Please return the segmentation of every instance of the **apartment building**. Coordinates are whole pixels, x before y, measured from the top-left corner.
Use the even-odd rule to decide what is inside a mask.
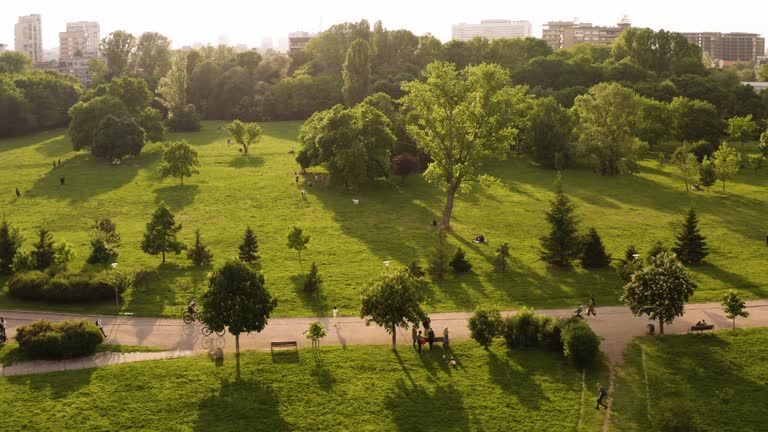
[[[504,38],[524,38],[532,36],[532,26],[530,21],[516,21],[497,19],[499,20],[483,20],[478,24],[461,23],[452,25],[452,40],[468,41],[476,37],[481,37],[490,40]]]
[[[551,21],[544,25],[543,38],[553,49],[566,48],[571,48],[575,45],[581,43],[585,43],[610,46],[626,29],[631,28],[631,24],[628,18],[624,17],[620,23],[613,27],[605,26],[596,26],[591,23],[580,23],[576,21]]]
[[[15,51],[24,53],[31,59],[33,64],[44,62],[42,43],[42,34],[41,15],[37,14],[31,15],[23,16],[19,17],[18,22],[15,26],[14,31],[14,46]]]
[[[306,47],[308,43],[315,35],[311,33],[301,31],[289,33],[288,41],[289,41],[289,53],[297,52],[302,50]]]
[[[81,21],[67,23],[65,32],[59,32],[60,50],[60,60],[65,61],[80,57],[92,58],[99,56],[100,32],[100,27],[98,22]]]
[[[724,62],[751,61],[755,61],[761,56],[765,56],[765,38],[758,34],[752,33],[728,33],[706,32],[687,32],[682,34],[688,41],[701,47],[703,52],[708,53],[713,60]]]

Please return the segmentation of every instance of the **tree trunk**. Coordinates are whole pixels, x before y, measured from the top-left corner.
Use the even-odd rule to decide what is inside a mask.
[[[664,323],[662,319],[660,319],[659,322],[659,335],[664,335]]]
[[[164,265],[165,261],[165,252],[164,250],[160,253],[162,253],[162,262]]]
[[[446,199],[446,202],[442,218],[441,225],[446,229],[450,229],[450,223],[454,202],[455,195],[458,188],[453,186],[448,188]]]
[[[725,192],[725,183],[726,183],[723,179],[722,184],[722,191]]]
[[[235,335],[236,341],[236,356],[238,356],[238,358],[240,354],[239,347],[239,333]]]
[[[298,250],[298,255],[300,266],[300,270],[303,271],[303,268],[301,256],[301,252],[302,251]]]
[[[184,176],[181,176],[180,179],[180,185],[182,186],[184,185],[183,180]]]
[[[244,145],[243,146],[243,156],[247,156],[248,154],[248,146]]]
[[[735,315],[733,319],[732,318],[732,323],[733,331],[735,331]]]
[[[396,351],[396,326],[392,325],[392,347],[393,351]]]

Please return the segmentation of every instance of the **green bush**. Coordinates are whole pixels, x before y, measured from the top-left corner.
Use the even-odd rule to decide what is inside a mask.
[[[698,431],[693,415],[693,411],[689,403],[683,400],[674,400],[667,401],[656,411],[655,422],[659,431],[664,432],[694,432]]]
[[[9,283],[9,293],[14,297],[27,300],[40,300],[62,302],[73,302],[111,299],[115,298],[115,284],[104,275],[67,274],[63,273],[52,277],[47,274],[37,271],[17,274]],[[118,291],[121,295],[125,290],[125,286],[119,286]]]
[[[540,319],[540,330],[539,337],[541,345],[556,352],[563,353],[562,327],[563,325],[563,320],[546,317],[541,316]]]
[[[477,307],[473,316],[469,318],[468,326],[471,333],[471,338],[478,342],[482,346],[486,348],[491,344],[494,338],[500,334],[503,326],[503,322],[500,313],[497,309],[492,309]]]
[[[598,356],[599,351],[600,339],[594,332],[589,325],[582,320],[576,319],[569,319],[564,322],[561,333],[562,337],[564,354],[577,368],[585,368],[592,365]]]
[[[527,308],[523,308],[520,312],[513,316],[507,318],[504,323],[503,334],[508,347],[513,348],[520,346],[527,347],[539,345],[540,337],[541,324],[544,317],[536,315],[532,309]]]
[[[103,342],[103,336],[96,325],[87,320],[73,321],[66,321],[58,323],[43,320],[34,322],[17,328],[16,339],[21,350],[31,356],[41,358],[51,358],[55,359],[68,358],[93,354],[99,344]]]

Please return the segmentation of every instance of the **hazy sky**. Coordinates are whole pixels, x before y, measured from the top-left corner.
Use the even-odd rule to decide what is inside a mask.
[[[601,0],[496,1],[486,0],[311,0],[262,1],[248,0],[179,1],[175,0],[135,0],[116,2],[105,0],[5,0],[0,8],[0,42],[13,47],[13,28],[18,16],[37,13],[42,15],[44,49],[58,47],[58,32],[65,30],[65,23],[69,21],[98,21],[101,26],[102,37],[114,30],[123,29],[137,35],[145,31],[158,31],[169,37],[177,48],[195,42],[216,43],[219,35],[226,35],[231,44],[242,43],[257,47],[263,37],[273,36],[276,44],[291,31],[301,30],[315,32],[336,23],[367,18],[371,23],[380,19],[388,29],[404,28],[419,34],[430,32],[444,41],[450,40],[452,23],[477,22],[482,19],[530,20],[533,24],[534,36],[541,36],[543,24],[550,20],[570,20],[574,18],[598,25],[614,25],[626,14],[634,26],[685,31],[754,32],[768,36],[768,0],[745,0],[731,3],[734,11],[726,11],[723,1],[711,6],[705,0],[647,0],[628,2]]]

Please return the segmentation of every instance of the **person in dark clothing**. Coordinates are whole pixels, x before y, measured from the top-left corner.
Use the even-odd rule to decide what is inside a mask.
[[[54,169],[55,167],[56,169],[57,164],[55,159],[52,164]]]
[[[596,316],[595,306],[596,306],[594,295],[590,295],[590,299],[589,299],[587,315],[588,316],[593,315],[591,316]]]
[[[62,176],[60,178],[60,185],[64,185],[65,183],[65,178],[66,177]]]
[[[434,218],[432,221],[432,225],[433,227],[437,227],[437,222]],[[766,238],[766,242],[768,245],[768,234]]]
[[[432,350],[435,339],[435,334],[433,329],[431,328],[430,328],[427,333],[427,337],[428,343],[430,347],[430,350]]]
[[[607,397],[607,392],[605,388],[599,383],[597,384],[598,390],[598,396],[596,408],[598,411],[601,405],[607,409],[608,408],[606,404],[602,401]]]
[[[58,160],[57,164],[60,168],[62,164],[61,159],[58,159]]]
[[[21,198],[21,194],[19,189],[17,188],[15,188],[15,194],[17,199]]]
[[[431,319],[427,317],[423,322],[422,324],[424,328],[425,331],[429,331],[430,327]]]

